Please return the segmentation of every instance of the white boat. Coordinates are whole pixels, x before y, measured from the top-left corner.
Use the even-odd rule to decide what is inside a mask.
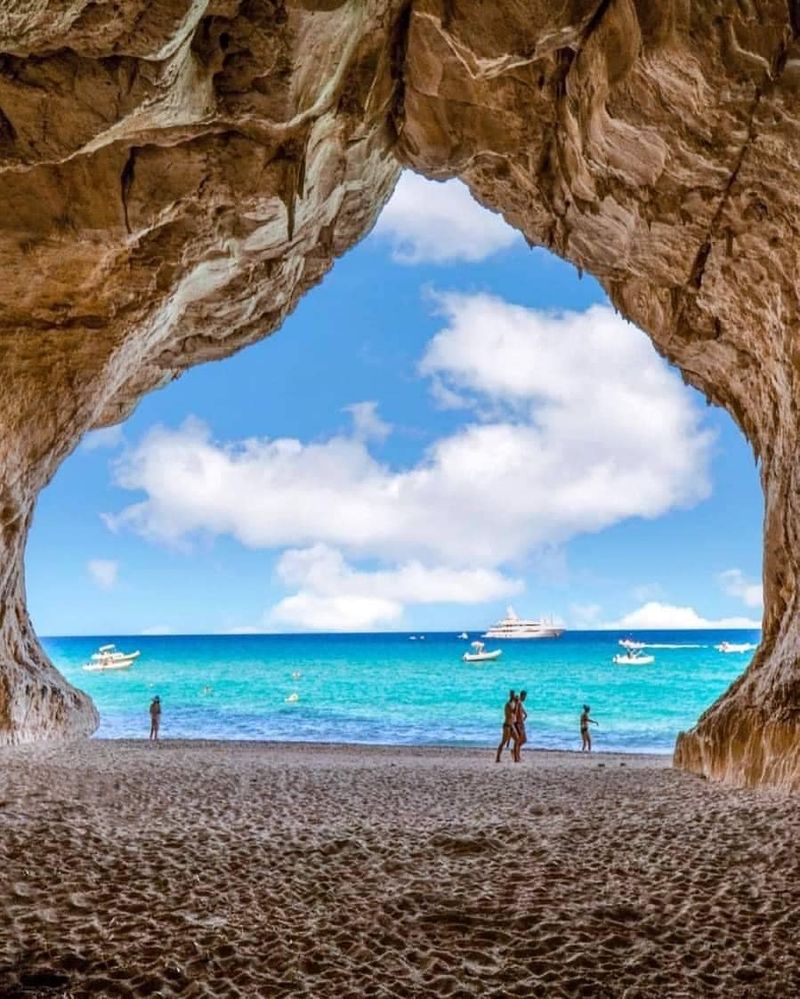
[[[564,629],[551,620],[527,620],[519,618],[513,607],[509,606],[503,619],[486,631],[483,637],[492,638],[523,640],[551,638],[558,638],[564,633]]]
[[[484,643],[479,641],[472,641],[471,648],[475,651],[465,653],[462,657],[462,661],[467,662],[476,662],[496,660],[502,655],[502,650],[499,649],[490,651],[485,651]]]
[[[745,653],[755,649],[756,645],[752,643],[732,643],[724,641],[715,647],[717,651],[724,653]]]
[[[629,649],[625,654],[618,654],[613,657],[613,662],[618,665],[647,665],[652,664],[655,660],[655,656],[648,654],[644,654],[638,649]]]
[[[97,651],[83,667],[85,671],[98,671],[120,670],[129,668],[140,655],[139,649],[129,654],[117,651],[114,644],[101,646]]]
[[[461,632],[457,637],[462,640],[467,640],[469,637],[468,633],[464,632]]]
[[[628,650],[637,650],[645,648],[646,643],[627,638],[625,639],[620,639],[618,643],[620,646]]]

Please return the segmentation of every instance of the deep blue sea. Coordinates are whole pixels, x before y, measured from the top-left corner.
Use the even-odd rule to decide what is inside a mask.
[[[528,690],[529,738],[533,747],[579,748],[578,717],[583,703],[589,703],[600,727],[593,729],[596,750],[671,752],[677,731],[688,728],[749,663],[752,654],[722,654],[713,647],[721,641],[758,642],[758,631],[637,632],[632,636],[650,644],[656,662],[649,666],[619,666],[611,663],[621,632],[570,632],[557,640],[486,642],[488,648],[503,647],[503,656],[495,662],[467,664],[460,661],[469,644],[452,633],[427,633],[411,641],[408,634],[207,636],[50,638],[43,642],[53,661],[69,680],[92,696],[101,714],[100,738],[146,737],[150,699],[157,693],[163,702],[162,737],[470,746],[488,746],[498,742],[503,705],[509,688]],[[86,673],[81,666],[101,643],[114,642],[121,651],[141,650],[141,657],[129,671]]]

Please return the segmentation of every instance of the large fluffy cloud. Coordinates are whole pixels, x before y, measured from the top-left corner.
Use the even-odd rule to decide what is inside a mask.
[[[311,547],[313,570],[294,582],[299,592],[275,609],[281,620],[332,628],[331,619],[392,622],[414,593],[428,594],[424,601],[466,602],[481,591],[487,601],[511,584],[498,572],[538,547],[561,543],[581,532],[596,531],[630,517],[656,517],[673,508],[692,504],[709,494],[707,467],[711,439],[688,392],[657,356],[643,335],[604,306],[581,313],[544,314],[486,295],[444,295],[437,299],[444,323],[421,360],[421,372],[467,409],[461,429],[435,442],[412,467],[395,469],[372,456],[368,440],[386,429],[372,403],[353,410],[356,432],[309,444],[289,438],[217,443],[205,426],[191,420],[178,429],[156,428],[117,464],[117,483],[145,496],[108,521],[114,526],[126,525],[153,538],[174,542],[199,532],[231,536],[252,548]],[[389,569],[367,574],[351,568],[344,559],[376,559]],[[293,553],[280,562],[285,583],[301,557]],[[321,586],[320,565],[335,585]]]
[[[460,181],[434,182],[407,171],[401,177],[393,194],[379,218],[374,231],[377,236],[390,241],[394,260],[404,264],[445,263],[459,261],[476,262],[510,246],[521,237],[498,215],[484,208],[473,199],[467,187]]]

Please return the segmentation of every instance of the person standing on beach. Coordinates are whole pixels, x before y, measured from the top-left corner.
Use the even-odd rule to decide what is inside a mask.
[[[507,747],[511,742],[516,740],[516,725],[517,699],[515,691],[512,689],[509,693],[509,698],[504,707],[504,719],[503,723],[501,741],[497,749],[496,762],[500,762],[502,750]],[[512,757],[515,752],[512,748]]]
[[[524,706],[527,694],[525,690],[522,690],[516,702],[515,723],[514,722],[515,734],[512,755],[515,762],[521,762],[521,748],[527,741],[525,722],[528,716]]]
[[[158,741],[161,715],[161,709],[160,698],[157,694],[151,702],[149,710],[151,722],[149,737],[150,741]]]
[[[590,724],[598,725],[598,722],[590,718],[590,706],[584,704],[580,719],[580,731],[582,743],[581,748],[581,752],[591,752],[592,748],[591,737],[589,727]]]

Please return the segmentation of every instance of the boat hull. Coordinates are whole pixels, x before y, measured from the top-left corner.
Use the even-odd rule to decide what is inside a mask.
[[[496,660],[502,655],[502,650],[496,650],[496,651],[481,653],[465,653],[461,659],[465,662],[478,662]]]
[[[83,667],[83,671],[94,672],[102,672],[129,669],[141,653],[137,651],[130,654],[117,654],[113,656],[101,657],[92,657],[92,661],[86,663]]]
[[[651,655],[637,656],[632,657],[623,655],[617,655],[613,657],[613,662],[618,665],[633,666],[639,666],[650,665],[655,661],[655,657]]]
[[[526,634],[517,634],[506,632],[487,631],[482,637],[495,639],[520,641],[531,640],[554,639],[559,638],[563,635],[564,631],[555,629],[546,632]]]

